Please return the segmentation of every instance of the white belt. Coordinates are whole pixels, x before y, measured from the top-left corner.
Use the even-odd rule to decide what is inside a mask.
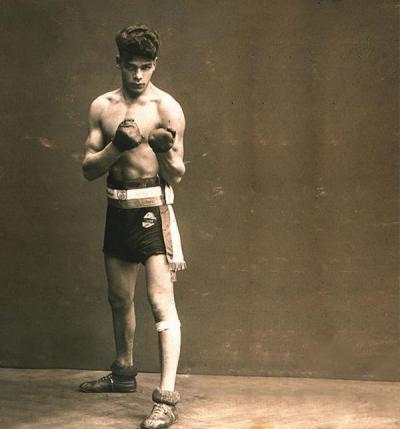
[[[162,190],[160,186],[144,188],[127,189],[129,190],[114,189],[107,187],[106,189],[107,197],[111,199],[118,200],[131,200],[148,198],[161,197],[162,195]]]

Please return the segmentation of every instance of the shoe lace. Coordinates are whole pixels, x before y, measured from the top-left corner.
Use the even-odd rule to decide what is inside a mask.
[[[99,381],[113,381],[113,375],[114,374],[110,373],[109,374],[100,378]]]
[[[167,415],[170,410],[169,406],[165,404],[155,404],[152,410],[151,416],[149,417],[154,418],[156,418],[160,417],[164,415]]]

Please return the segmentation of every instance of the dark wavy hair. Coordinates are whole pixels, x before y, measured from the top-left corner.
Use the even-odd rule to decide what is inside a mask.
[[[118,49],[120,57],[124,60],[129,60],[136,56],[143,57],[149,60],[154,60],[158,54],[160,42],[158,33],[145,25],[135,25],[126,27],[119,31],[116,36],[115,39]]]

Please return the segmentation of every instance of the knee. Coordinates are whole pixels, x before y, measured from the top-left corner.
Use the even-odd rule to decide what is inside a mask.
[[[133,298],[130,294],[122,293],[118,293],[110,291],[108,295],[108,299],[109,303],[113,310],[129,310],[133,305]]]
[[[165,314],[170,308],[174,303],[173,295],[168,291],[162,288],[153,288],[151,292],[148,293],[148,298],[154,315],[156,319],[161,320]]]

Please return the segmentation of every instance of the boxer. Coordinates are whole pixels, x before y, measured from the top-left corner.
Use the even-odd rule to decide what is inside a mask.
[[[134,291],[140,263],[145,267],[147,293],[159,339],[161,369],[160,382],[152,393],[153,407],[151,413],[142,423],[141,428],[167,428],[177,420],[176,406],[180,398],[175,386],[181,339],[180,323],[174,299],[174,283],[177,271],[185,268],[179,233],[173,209],[173,197],[172,185],[178,184],[185,172],[183,160],[183,141],[185,126],[185,118],[180,105],[172,96],[155,86],[151,80],[156,67],[159,48],[159,35],[144,25],[128,26],[117,33],[116,40],[118,51],[116,62],[121,74],[121,87],[99,96],[92,102],[89,113],[89,131],[85,146],[85,154],[82,167],[85,179],[93,180],[107,174],[107,210],[103,249],[108,288],[108,297],[112,312],[116,354],[110,373],[100,379],[81,383],[80,390],[87,393],[106,392],[134,392],[136,388],[136,376],[138,371],[134,363],[133,344],[135,329]]]

